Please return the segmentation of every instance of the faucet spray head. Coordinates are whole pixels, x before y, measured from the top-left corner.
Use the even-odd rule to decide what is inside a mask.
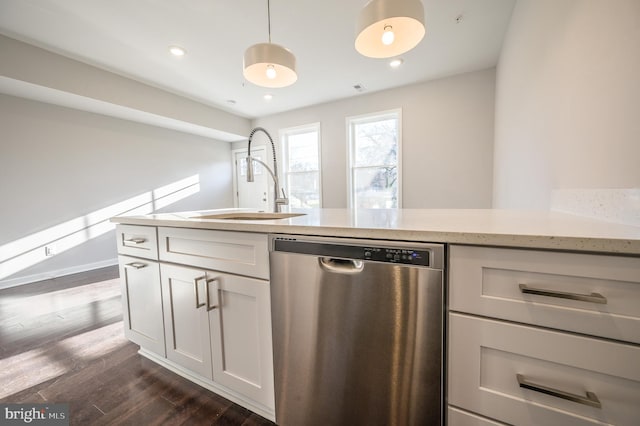
[[[251,156],[247,156],[246,159],[247,169],[246,174],[247,182],[254,182],[253,164],[253,160]]]

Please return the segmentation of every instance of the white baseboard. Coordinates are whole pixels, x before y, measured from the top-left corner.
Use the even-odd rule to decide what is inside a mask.
[[[116,265],[118,264],[118,258],[113,258],[102,261],[86,264],[73,266],[71,267],[35,274],[14,278],[12,279],[0,280],[0,289],[8,288],[30,283],[59,277],[72,274],[89,271],[95,269]]]

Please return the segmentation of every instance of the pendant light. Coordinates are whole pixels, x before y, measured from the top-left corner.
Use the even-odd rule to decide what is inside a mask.
[[[370,0],[361,11],[358,18],[357,29],[358,34],[355,41],[355,49],[364,56],[375,58],[388,58],[402,54],[412,49],[421,41],[425,34],[424,17],[424,8],[421,0]]]
[[[297,80],[296,65],[296,59],[292,52],[282,46],[271,43],[270,2],[271,1],[267,0],[268,16],[268,26],[269,42],[256,44],[251,46],[245,51],[243,64],[244,68],[243,75],[250,82],[259,86],[271,88],[278,88],[288,86],[292,84]]]

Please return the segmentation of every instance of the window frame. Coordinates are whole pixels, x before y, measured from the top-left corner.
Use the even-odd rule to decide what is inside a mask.
[[[362,166],[354,166],[355,154],[355,124],[379,121],[389,118],[397,118],[397,176],[397,207],[394,209],[399,209],[403,208],[402,185],[402,108],[392,109],[346,117],[347,159],[347,180],[348,190],[347,199],[349,208],[354,209],[358,208],[355,203],[354,170],[358,169],[375,168],[385,166],[387,164]]]
[[[288,176],[292,175],[308,173],[311,171],[297,172],[293,172],[289,171],[288,141],[289,136],[311,132],[315,131],[317,135],[317,149],[318,169],[316,170],[318,174],[318,184],[319,208],[323,208],[322,162],[321,148],[322,144],[321,122],[316,122],[292,127],[279,129],[279,138],[281,146],[282,162],[282,169],[280,178],[282,183],[281,187],[285,188],[288,198],[290,195]]]

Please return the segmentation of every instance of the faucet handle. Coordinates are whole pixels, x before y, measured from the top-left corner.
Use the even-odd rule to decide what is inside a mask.
[[[282,197],[280,197],[276,198],[274,204],[275,204],[276,212],[280,211],[279,208],[279,206],[284,205],[289,205],[289,201],[284,190],[284,188],[281,188],[282,193]]]
[[[283,205],[288,205],[289,203],[289,201],[286,195],[284,188],[281,188],[282,193],[282,197],[278,197],[276,200],[276,204]]]

